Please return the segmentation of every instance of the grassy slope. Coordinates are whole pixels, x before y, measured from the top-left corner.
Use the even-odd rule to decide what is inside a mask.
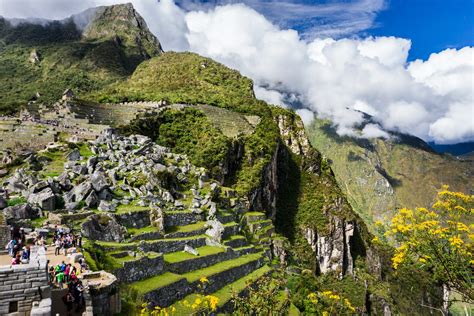
[[[472,176],[474,170],[472,162],[462,161],[446,155],[439,155],[408,144],[398,143],[377,139],[370,142],[337,136],[333,130],[329,128],[329,121],[316,120],[307,130],[311,143],[332,161],[332,166],[338,182],[353,207],[370,227],[374,221],[379,220],[386,223],[391,217],[395,208],[402,207],[429,206],[432,202],[437,190],[444,184],[449,184],[452,189],[467,192],[473,189]],[[385,185],[387,178],[394,190],[394,194],[390,194],[388,189]],[[381,172],[377,171],[376,165],[380,166],[386,172],[385,177]]]

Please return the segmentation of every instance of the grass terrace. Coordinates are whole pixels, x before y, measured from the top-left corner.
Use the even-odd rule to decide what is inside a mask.
[[[182,251],[165,254],[164,255],[164,260],[168,263],[175,263],[194,259],[200,257],[211,255],[224,252],[226,249],[222,247],[204,246],[195,249],[199,252],[199,256],[196,256],[186,252]]]

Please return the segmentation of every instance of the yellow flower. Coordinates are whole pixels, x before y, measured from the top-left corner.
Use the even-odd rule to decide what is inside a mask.
[[[422,263],[426,263],[426,259],[424,258],[419,258],[419,261]]]
[[[323,311],[322,314],[322,316],[329,316],[329,312],[325,311]]]
[[[332,294],[332,291],[324,291],[321,293],[325,296],[328,296]]]
[[[463,240],[459,238],[459,234],[458,236],[454,236],[448,239],[450,243],[453,247],[460,248],[464,244]]]
[[[312,302],[310,303],[317,304],[318,302],[318,297],[316,293],[311,293],[306,297]]]
[[[217,305],[219,300],[216,296],[209,295],[205,297],[209,302],[210,309],[213,311],[215,311],[217,309]]]
[[[204,276],[202,277],[201,277],[199,281],[203,284],[205,283],[209,283],[208,279]]]

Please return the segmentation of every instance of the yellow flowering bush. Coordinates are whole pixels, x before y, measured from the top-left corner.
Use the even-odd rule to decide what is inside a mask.
[[[305,312],[309,314],[323,315],[350,315],[356,313],[356,310],[348,299],[343,297],[339,294],[332,291],[325,291],[321,292],[313,292],[307,295],[307,298],[304,303],[305,307]]]
[[[391,221],[390,229],[386,232],[386,236],[394,239],[398,246],[392,258],[392,267],[397,270],[401,265],[416,265],[417,268],[424,269],[432,274],[436,280],[446,285],[452,290],[461,293],[464,299],[470,301],[474,301],[474,293],[471,281],[473,277],[472,271],[473,266],[474,214],[474,195],[468,195],[458,192],[451,192],[448,187],[444,186],[437,196],[437,200],[430,209],[424,208],[417,208],[413,210],[405,208],[398,211]]]

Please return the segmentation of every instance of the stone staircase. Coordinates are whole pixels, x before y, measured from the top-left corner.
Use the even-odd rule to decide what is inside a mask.
[[[271,226],[271,221],[265,220],[259,216],[244,215],[240,221],[238,214],[219,211],[217,215],[222,221],[224,227],[222,246],[206,246],[206,223],[200,214],[182,211],[165,211],[165,232],[163,236],[153,235],[153,227],[148,226],[137,229],[129,228],[130,237],[127,242],[120,243],[110,242],[95,242],[114,260],[116,269],[112,272],[123,282],[127,284],[137,298],[154,306],[166,307],[173,304],[178,310],[187,313],[184,306],[178,301],[194,299],[196,293],[216,295],[219,299],[219,309],[223,311],[232,307],[229,303],[233,292],[241,293],[250,280],[254,281],[272,270],[268,265],[267,245],[251,244],[243,234],[242,228],[251,227],[256,234],[260,227],[264,228]],[[196,255],[182,251],[186,245],[194,248],[200,255]],[[205,276],[209,282],[203,285],[199,280]],[[128,221],[123,212],[120,216],[123,223]],[[248,219],[257,221],[247,223]],[[129,217],[135,216],[131,211]]]

